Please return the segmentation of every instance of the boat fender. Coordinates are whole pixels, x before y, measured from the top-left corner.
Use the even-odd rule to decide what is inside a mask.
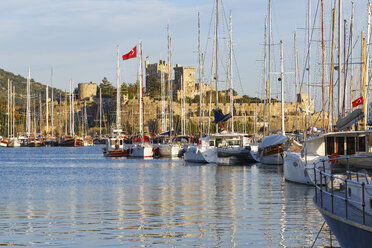
[[[338,158],[341,156],[337,153],[334,153],[330,155],[329,158],[331,158],[330,163],[332,164],[334,164],[339,161],[335,159],[331,159],[334,158]]]

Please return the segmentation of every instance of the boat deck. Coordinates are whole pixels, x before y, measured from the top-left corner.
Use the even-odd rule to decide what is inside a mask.
[[[363,214],[361,210],[349,202],[345,203],[345,191],[333,191],[333,210],[332,207],[332,197],[330,194],[322,193],[318,191],[314,199],[315,204],[321,212],[325,211],[334,216],[349,222],[353,222],[357,225],[363,225]],[[365,226],[372,228],[372,216],[365,212]],[[369,207],[369,202],[366,202],[366,208]]]

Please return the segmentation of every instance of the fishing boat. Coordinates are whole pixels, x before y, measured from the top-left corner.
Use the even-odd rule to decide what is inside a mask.
[[[128,156],[129,154],[129,150],[126,146],[126,142],[127,138],[123,135],[122,134],[122,130],[113,130],[112,134],[114,134],[112,137],[106,138],[106,143],[104,148],[103,146],[103,153],[105,157],[121,157]]]
[[[0,147],[7,147],[8,143],[8,139],[3,137],[1,137],[0,143]]]

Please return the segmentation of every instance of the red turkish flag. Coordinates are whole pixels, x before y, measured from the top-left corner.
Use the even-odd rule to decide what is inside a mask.
[[[362,105],[363,103],[363,98],[361,95],[361,97],[353,101],[352,104],[353,108],[357,107],[358,105]]]
[[[130,52],[122,56],[123,60],[132,59],[130,58],[135,58],[137,53],[136,52],[136,47],[138,46],[135,46]]]

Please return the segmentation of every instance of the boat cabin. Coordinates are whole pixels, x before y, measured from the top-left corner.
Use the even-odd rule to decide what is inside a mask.
[[[236,133],[219,133],[217,134],[212,134],[208,137],[209,139],[209,147],[244,147],[249,145],[250,141],[248,135],[244,134]],[[202,145],[203,143],[203,139],[199,139],[202,141]]]
[[[337,154],[341,156],[348,155],[359,155],[368,153],[372,153],[372,131],[350,131],[348,132],[336,132],[324,134],[323,135],[311,138],[305,141],[304,150],[309,154],[317,154],[323,156],[328,156],[333,154]]]

